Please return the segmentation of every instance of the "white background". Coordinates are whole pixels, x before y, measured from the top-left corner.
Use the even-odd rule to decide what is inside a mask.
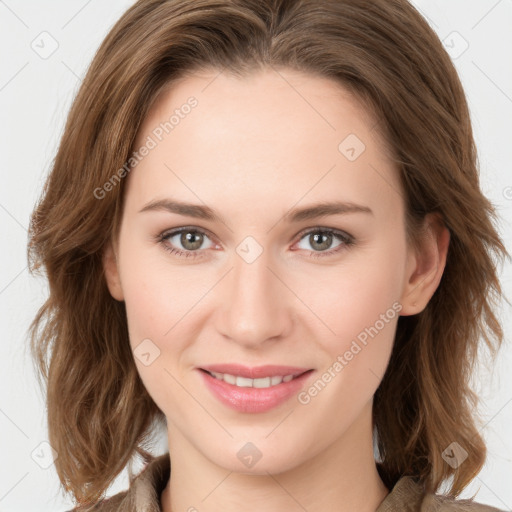
[[[43,3],[32,0],[0,0],[0,167],[1,171],[0,192],[0,376],[0,511],[65,511],[73,505],[59,494],[59,484],[53,465],[44,470],[31,456],[35,449],[43,464],[49,452],[44,443],[47,437],[44,399],[38,388],[27,348],[27,328],[48,291],[43,280],[29,276],[26,259],[27,230],[30,213],[39,195],[56,150],[68,109],[95,51],[113,24],[133,2],[126,0],[103,2],[96,0],[49,0]],[[459,72],[469,100],[481,165],[481,185],[484,192],[497,208],[501,217],[500,232],[511,253],[512,183],[512,0],[416,0],[415,4],[447,45]],[[468,497],[476,493],[476,500],[507,510],[512,509],[512,388],[511,308],[505,304],[502,311],[506,342],[493,371],[487,371],[483,365],[474,382],[482,400],[481,411],[485,424],[482,428],[489,450],[486,466],[462,496]],[[58,49],[44,60],[30,46],[39,42],[45,30],[58,42]],[[506,296],[511,300],[511,266],[507,262],[500,273]],[[126,474],[122,474],[108,494],[112,494],[126,487]],[[165,449],[165,439],[161,438],[155,446],[155,452],[162,453]]]

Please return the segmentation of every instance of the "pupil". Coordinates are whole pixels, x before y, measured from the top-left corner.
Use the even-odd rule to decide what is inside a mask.
[[[195,232],[188,232],[182,234],[181,238],[181,242],[183,246],[189,250],[197,249],[201,246],[202,240],[202,234]]]
[[[312,235],[313,237],[314,242],[312,243],[312,247],[313,246],[318,243],[322,247],[318,247],[319,249],[324,250],[328,248],[329,247],[332,240],[332,234],[329,233],[325,234],[321,234],[317,233]],[[323,239],[321,238],[326,238],[322,244],[322,241],[318,242],[318,238]]]

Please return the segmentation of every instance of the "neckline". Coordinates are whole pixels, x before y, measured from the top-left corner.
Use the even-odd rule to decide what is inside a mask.
[[[377,508],[375,512],[392,512],[398,510],[405,512],[418,511],[424,494],[421,486],[410,476],[402,476],[396,483]],[[162,510],[161,496],[170,478],[171,461],[169,452],[168,452],[157,457],[148,464],[140,476],[143,481],[150,485],[154,494],[154,498],[158,504],[158,511]]]

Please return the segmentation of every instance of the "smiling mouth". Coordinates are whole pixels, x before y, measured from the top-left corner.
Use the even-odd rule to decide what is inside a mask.
[[[241,413],[265,413],[283,404],[292,398],[310,379],[315,370],[302,367],[294,367],[286,365],[268,365],[253,367],[237,364],[229,364],[225,363],[205,366],[196,368],[203,378],[203,382],[216,399],[229,408]]]
[[[298,373],[283,375],[277,375],[258,378],[254,378],[254,379],[242,376],[205,370],[201,369],[202,371],[207,373],[216,379],[241,388],[257,388],[262,389],[277,386],[282,383],[286,383],[306,373],[313,371],[314,370],[308,370]]]

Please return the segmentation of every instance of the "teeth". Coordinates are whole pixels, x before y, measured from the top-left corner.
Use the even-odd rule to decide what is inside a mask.
[[[265,377],[267,378],[262,378],[254,379],[252,382],[252,387],[257,388],[267,388],[271,386],[271,377]],[[250,380],[252,379],[248,379],[246,380]]]
[[[239,387],[243,387],[266,388],[277,385],[283,382],[288,382],[293,379],[293,375],[279,376],[268,377],[253,379],[215,372],[210,372],[216,379],[223,380],[229,384],[235,385]]]
[[[281,376],[274,376],[272,377],[271,378],[271,386],[276,385],[281,383],[283,379]]]
[[[254,381],[251,379],[238,376],[236,378],[236,383],[235,385],[239,387],[252,387]]]

